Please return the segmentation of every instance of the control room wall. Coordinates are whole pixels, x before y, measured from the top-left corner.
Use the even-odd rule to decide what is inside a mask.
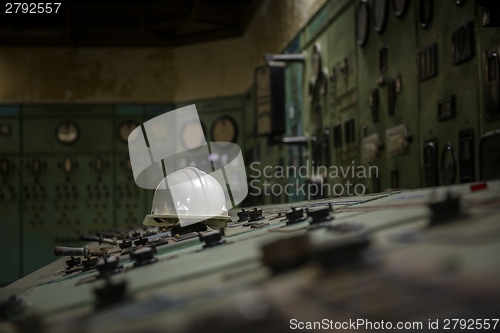
[[[244,94],[252,84],[254,66],[262,62],[265,53],[281,51],[289,41],[326,0],[288,0],[284,1],[272,0],[265,0],[255,14],[245,32],[241,37],[174,48],[74,48],[46,47],[0,48],[0,103],[48,103],[157,102],[175,102]]]

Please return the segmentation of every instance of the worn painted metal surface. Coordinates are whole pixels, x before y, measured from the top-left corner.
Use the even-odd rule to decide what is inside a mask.
[[[208,248],[196,236],[183,240],[168,235],[157,245],[152,262],[139,257],[149,244],[133,246],[136,254],[132,259],[127,250],[112,245],[108,247],[110,265],[116,258],[118,266],[107,271],[103,267],[84,269],[78,265],[67,269],[63,258],[0,290],[0,301],[12,294],[18,294],[16,320],[0,322],[0,328],[14,330],[17,325],[54,332],[120,332],[159,331],[194,332],[202,329],[220,332],[250,330],[288,331],[292,327],[294,318],[298,322],[341,322],[361,319],[372,322],[409,323],[414,331],[428,329],[429,322],[438,321],[438,331],[445,330],[446,321],[459,318],[467,320],[489,319],[491,326],[498,320],[500,292],[498,281],[500,273],[496,257],[500,246],[498,209],[500,202],[498,181],[484,183],[464,184],[438,188],[388,192],[372,195],[340,198],[294,203],[295,208],[328,209],[327,203],[334,208],[331,221],[319,222],[315,218],[292,224],[282,215],[290,212],[290,205],[261,206],[263,219],[244,225],[239,221],[235,211],[221,244]],[[373,327],[361,325],[358,330],[373,331]],[[432,209],[436,203],[446,203],[439,209]],[[458,206],[453,203],[456,195],[460,196]],[[13,307],[1,308],[9,314]],[[93,242],[91,248],[102,247]]]

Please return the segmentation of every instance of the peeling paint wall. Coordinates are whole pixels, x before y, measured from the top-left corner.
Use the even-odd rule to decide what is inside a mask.
[[[253,68],[263,61],[264,54],[280,52],[326,0],[265,0],[255,14],[242,37],[172,48],[4,48],[0,48],[0,103],[38,103],[107,102],[114,103],[143,102],[176,102],[241,94],[245,93],[253,82]]]
[[[173,100],[174,57],[172,49],[115,49],[91,48],[74,49],[52,48],[6,48],[0,50],[0,101],[5,102],[73,102],[158,101]]]

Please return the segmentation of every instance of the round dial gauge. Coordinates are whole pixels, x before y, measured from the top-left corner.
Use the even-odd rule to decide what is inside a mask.
[[[358,44],[362,46],[366,44],[367,39],[368,35],[369,17],[369,8],[367,2],[363,0],[358,3],[356,18],[356,36]]]
[[[132,132],[139,124],[136,122],[132,120],[126,120],[121,123],[120,124],[118,130],[118,139],[124,143],[128,143],[129,139],[129,137]],[[130,137],[130,141],[132,142],[136,140],[138,136],[138,132],[135,132],[133,136],[134,137]]]
[[[392,0],[392,5],[395,15],[399,18],[403,18],[405,14],[408,7],[408,4],[409,0]]]
[[[441,157],[441,175],[443,183],[446,185],[454,184],[455,182],[457,170],[457,165],[456,156],[451,144],[447,144],[444,148]]]
[[[78,139],[80,134],[79,131],[77,124],[72,121],[63,121],[57,126],[56,131],[56,137],[57,141],[63,144],[69,145],[75,143]]]
[[[373,5],[374,11],[373,15],[374,23],[375,30],[379,33],[382,33],[384,29],[386,24],[387,12],[387,0],[374,0]]]
[[[433,0],[420,0],[419,5],[419,19],[421,26],[425,29],[429,28],[430,25],[433,19]]]
[[[315,42],[313,46],[313,51],[311,60],[312,74],[317,78],[319,78],[321,74],[322,63],[321,52],[321,46],[319,42]]]
[[[187,149],[191,149],[199,147],[205,144],[205,140],[203,124],[196,120],[185,123],[182,129],[181,137],[183,146]]]
[[[227,116],[222,116],[217,119],[213,123],[211,132],[212,134],[212,138],[215,142],[221,146],[227,146],[227,143],[233,143],[236,141],[237,133],[237,127],[235,121],[231,117]]]
[[[11,125],[7,123],[2,123],[4,124],[0,124],[0,134],[3,136],[10,136],[12,132],[12,130]]]

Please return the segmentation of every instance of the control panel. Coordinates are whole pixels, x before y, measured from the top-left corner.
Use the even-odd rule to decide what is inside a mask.
[[[68,246],[82,245],[81,234],[95,235],[97,232],[115,227],[113,217],[114,211],[112,193],[113,180],[112,173],[113,148],[112,139],[116,134],[112,131],[113,113],[112,107],[100,106],[32,106],[23,108],[22,154],[22,170],[23,176],[22,189],[23,265],[23,274],[29,273],[54,259],[47,251],[57,244]]]
[[[21,132],[20,111],[18,107],[12,106],[2,106],[0,109],[0,243],[3,244],[3,249],[0,253],[0,261],[5,265],[0,274],[0,284],[6,284],[15,280],[21,277],[21,256],[22,230],[20,222],[21,194],[21,176],[22,172],[20,148],[21,142]]]
[[[492,331],[498,330],[499,278],[497,254],[500,247],[499,227],[500,183],[496,181],[452,185],[438,188],[397,191],[360,196],[314,200],[287,204],[251,207],[233,210],[225,228],[211,229],[201,222],[187,227],[121,229],[107,237],[101,237],[81,246],[56,246],[52,253],[62,258],[0,291],[0,328],[9,332],[28,327],[29,331],[52,332],[105,332],[170,331],[192,333],[207,330],[222,332],[284,331],[305,327],[339,330],[350,326],[364,331],[389,330],[404,327],[415,332],[432,328],[441,331],[455,323],[465,329],[470,325],[488,325]]]

